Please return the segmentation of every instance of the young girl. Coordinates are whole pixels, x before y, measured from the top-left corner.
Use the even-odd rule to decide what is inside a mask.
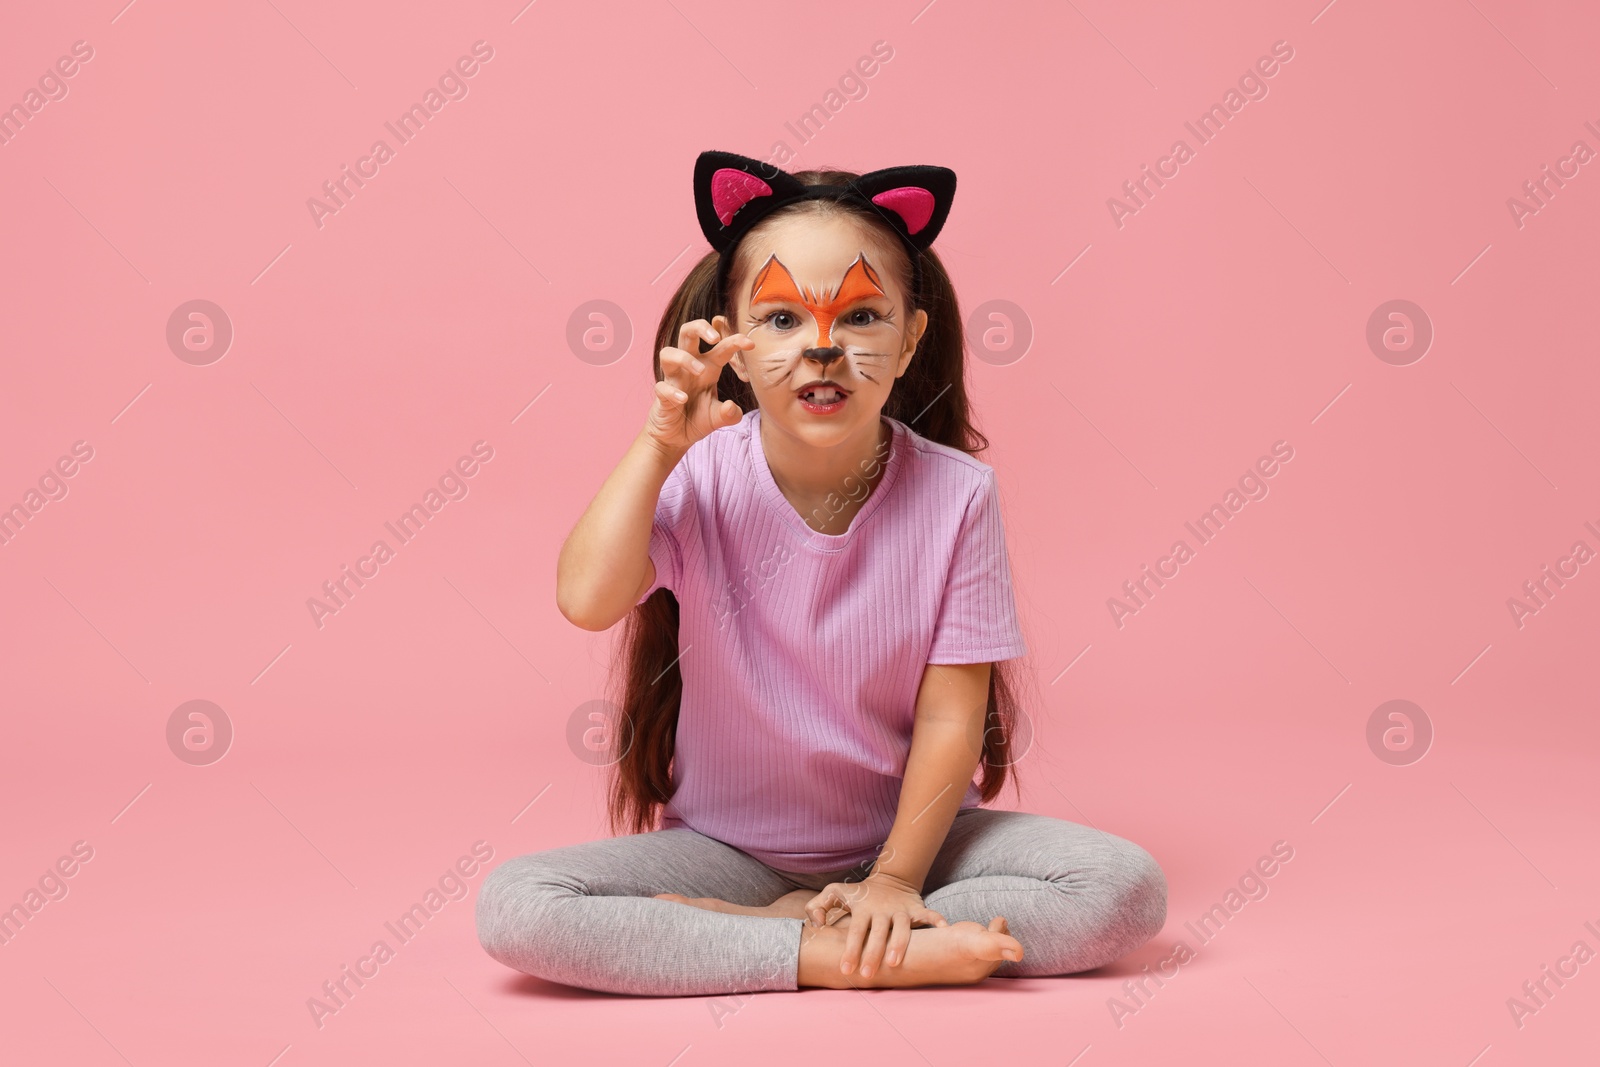
[[[988,444],[969,422],[962,325],[955,292],[931,245],[949,211],[956,175],[941,166],[789,173],[734,153],[703,152],[693,180],[700,223],[714,250],[689,271],[658,326],[654,398],[645,425],[567,539],[558,562],[557,604],[574,624],[597,632],[629,618],[609,816],[625,835],[528,854],[502,864],[483,881],[476,911],[481,944],[497,961],[551,981],[613,993],[694,995],[794,989],[969,984],[991,976],[1063,975],[1104,965],[1150,939],[1165,923],[1167,883],[1152,856],[1131,841],[1049,816],[979,807],[999,793],[1015,754],[1012,660],[1027,651],[1017,620],[993,469],[973,456]]]

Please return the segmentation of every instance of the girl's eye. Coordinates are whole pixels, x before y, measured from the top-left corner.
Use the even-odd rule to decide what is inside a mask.
[[[760,320],[760,324],[767,324],[781,331],[791,329],[798,324],[798,320],[794,314],[788,311],[779,309],[770,313]]]
[[[867,307],[862,307],[853,310],[845,316],[844,325],[859,327],[867,327],[882,318],[874,309]]]

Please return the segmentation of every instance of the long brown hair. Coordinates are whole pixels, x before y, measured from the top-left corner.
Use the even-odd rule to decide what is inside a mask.
[[[672,763],[682,689],[679,661],[679,603],[670,589],[660,588],[629,614],[617,650],[622,663],[610,676],[620,688],[620,721],[611,734],[622,755],[612,766],[608,814],[613,833],[639,833],[656,829],[673,792]],[[974,455],[988,448],[989,441],[970,421],[965,379],[965,340],[957,297],[943,264],[930,249],[922,253],[920,286],[911,296],[912,307],[927,310],[928,324],[905,374],[895,381],[883,411],[926,438]],[[1010,771],[1016,788],[1012,745],[1019,709],[1012,660],[992,665],[979,778],[982,802],[999,795]],[[657,326],[653,362],[655,380],[663,380],[659,352],[675,344],[682,323],[724,314],[732,321],[734,308],[717,308],[716,277],[719,255],[713,250],[695,264],[669,302]],[[881,230],[890,246],[903,252],[897,264],[904,288],[910,284],[909,254],[893,232],[870,212],[851,203],[831,200],[805,200],[773,213],[773,219],[798,211],[848,212]],[[746,414],[758,406],[750,386],[725,364],[717,383],[718,400],[733,399]],[[844,184],[859,175],[832,169],[793,172],[803,184]],[[727,285],[731,295],[744,266],[736,257]],[[749,243],[747,234],[733,252],[737,258]]]

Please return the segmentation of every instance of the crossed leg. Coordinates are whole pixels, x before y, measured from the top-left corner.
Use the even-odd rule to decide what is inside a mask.
[[[1002,913],[1009,921],[1011,932],[1026,948],[1022,961],[1004,961],[994,974],[998,977],[1027,977],[1072,974],[1102,966],[1127,954],[1159,933],[1166,921],[1167,883],[1160,866],[1144,848],[1124,838],[1066,820],[1028,812],[976,808],[959,811],[924,883],[924,902],[953,923]]]
[[[964,984],[988,977],[1074,973],[1112,961],[1156,934],[1165,920],[1166,882],[1154,860],[1139,846],[1109,834],[1046,816],[986,809],[960,811],[925,881],[924,899],[952,925],[914,928],[904,963],[866,978],[838,972],[846,935],[842,922],[810,929],[801,917],[780,913],[804,900],[794,881],[739,850],[684,828],[592,841],[513,858],[491,872],[480,889],[476,912],[480,940],[489,954],[512,968],[565,984],[609,992],[661,995],[700,995],[795,989],[803,985],[851,986]],[[1025,954],[1020,961],[1001,960],[1002,949],[1020,942]],[[731,904],[733,911],[684,904],[696,899]]]
[[[1147,851],[1127,839],[1068,821],[1032,813],[977,808],[960,810],[924,882],[924,901],[954,925],[977,925],[1014,936],[1024,949],[1023,960],[999,962],[974,981],[991,973],[1004,977],[1071,974],[1101,966],[1123,956],[1158,933],[1165,923],[1167,888],[1163,872]],[[802,889],[784,895],[766,907],[738,908],[744,914],[805,916],[803,905],[815,893]],[[714,910],[738,907],[723,900],[665,895],[668,899]],[[928,933],[927,927],[912,929],[913,942]],[[848,915],[831,925],[842,929],[848,925]],[[803,952],[801,985],[808,984]],[[997,929],[993,924],[995,916],[1004,916]],[[841,988],[846,982],[821,982]]]
[[[886,977],[845,976],[838,968],[847,936],[840,925],[808,929],[802,917],[748,913],[797,896],[794,882],[742,851],[683,827],[582,843],[513,858],[491,872],[480,888],[475,915],[481,944],[492,957],[518,970],[564,984],[608,992],[657,995],[701,995],[796,989],[803,985],[874,987],[882,985],[963,984],[981,980],[998,965],[1003,948],[1016,945],[997,918],[993,928],[972,921],[915,931],[905,962]],[[656,895],[682,892],[728,904],[732,909],[692,907]]]
[[[830,908],[827,924],[819,928],[806,923],[802,928],[797,980],[800,987],[859,988],[889,988],[976,983],[992,974],[999,967],[1005,949],[1022,950],[1010,933],[1004,916],[992,917],[986,925],[965,921],[937,930],[926,927],[912,928],[902,963],[894,968],[882,968],[870,975],[857,970],[847,975],[839,966],[848,946],[845,932],[851,927],[851,915],[844,908]],[[741,906],[716,898],[688,898],[676,893],[656,894],[657,898],[729,914],[808,919],[804,904],[817,894],[812,889],[799,889],[786,894],[766,907]]]

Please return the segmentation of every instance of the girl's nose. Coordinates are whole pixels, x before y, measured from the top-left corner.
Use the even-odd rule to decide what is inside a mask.
[[[825,368],[828,364],[844,355],[843,348],[836,346],[820,348],[809,348],[804,351],[804,357],[819,363]]]

